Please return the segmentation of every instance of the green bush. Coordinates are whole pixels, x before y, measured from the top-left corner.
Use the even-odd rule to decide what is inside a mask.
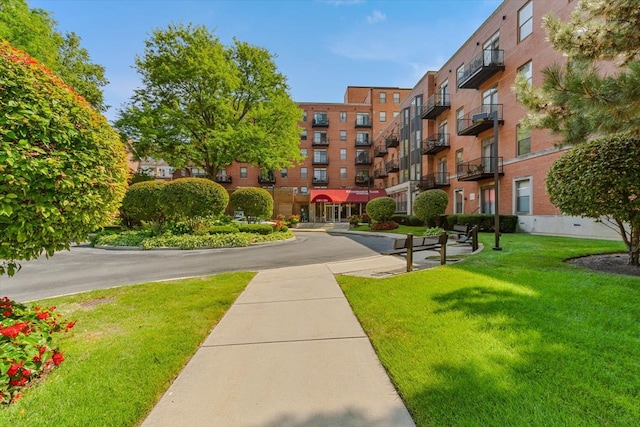
[[[447,230],[451,230],[455,224],[463,225],[478,226],[478,231],[494,231],[495,217],[493,214],[456,214],[443,216],[443,225]],[[500,231],[506,233],[512,233],[516,232],[518,223],[518,217],[515,215],[499,215]]]
[[[428,226],[433,227],[437,226],[438,219],[440,215],[445,213],[448,202],[448,194],[443,190],[435,189],[422,192],[414,199],[413,209],[416,216],[428,224]]]
[[[367,203],[366,208],[367,215],[375,222],[381,222],[390,221],[390,220],[396,209],[396,205],[395,200],[390,197],[380,197],[372,200]]]
[[[225,234],[238,233],[239,229],[235,226],[228,224],[226,225],[220,225],[214,226],[209,230],[209,234]]]
[[[119,136],[90,104],[48,69],[21,51],[12,47],[6,42],[0,43],[0,259],[10,261],[5,265],[0,264],[0,273],[13,274],[17,265],[12,260],[27,260],[38,257],[43,251],[50,255],[59,250],[69,248],[72,241],[84,241],[90,233],[102,226],[112,223],[125,192],[128,173],[124,147]]]
[[[238,229],[240,232],[253,233],[264,235],[272,234],[274,230],[270,224],[239,224]]]
[[[271,217],[273,212],[273,199],[270,193],[265,189],[254,187],[246,187],[237,189],[231,194],[229,204],[234,211],[243,211],[245,216],[249,219],[249,222],[255,222],[261,219],[266,219]]]
[[[395,214],[391,216],[391,220],[397,223],[402,225],[413,226],[420,226],[424,225],[424,221],[414,215],[399,214]]]
[[[144,221],[150,221],[161,224],[164,220],[163,193],[166,183],[162,181],[155,181],[145,181],[134,184],[129,187],[122,202],[121,208],[121,217],[127,226],[139,225]]]
[[[167,183],[163,193],[166,218],[172,220],[180,220],[191,217],[206,217],[211,216],[220,217],[226,208],[229,201],[229,196],[225,188],[209,179],[199,178],[182,178]]]

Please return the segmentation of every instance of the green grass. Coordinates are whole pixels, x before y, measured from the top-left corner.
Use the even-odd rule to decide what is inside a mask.
[[[503,251],[491,251],[491,236],[482,234],[480,239],[485,245],[485,251],[458,263],[384,279],[373,279],[339,276],[338,281],[418,426],[604,426],[637,426],[640,418],[640,283],[638,278],[598,273],[564,263],[564,258],[593,253],[624,251],[624,246],[617,242],[507,234],[502,236]]]
[[[234,273],[202,278],[128,286],[96,291],[39,302],[40,305],[57,305],[60,313],[70,320],[78,319],[76,326],[58,342],[66,360],[43,381],[24,393],[24,397],[15,404],[0,410],[0,426],[133,426],[141,422],[212,329],[252,278],[255,273]]]
[[[415,226],[399,225],[398,229],[381,231],[386,233],[405,234],[411,233],[417,236],[422,236],[425,232],[428,227],[424,226]],[[372,232],[370,226],[366,225],[358,225],[360,226],[350,228],[349,230],[354,231],[368,232]]]

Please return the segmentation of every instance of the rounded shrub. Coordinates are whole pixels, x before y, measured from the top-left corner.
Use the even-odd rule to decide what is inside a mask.
[[[273,199],[270,193],[265,189],[254,187],[246,187],[237,189],[231,194],[229,203],[234,211],[243,211],[246,217],[254,221],[261,218],[263,219],[270,218],[273,212]]]
[[[414,199],[413,209],[416,216],[420,219],[428,224],[428,226],[433,227],[437,226],[438,218],[445,213],[446,208],[448,204],[448,194],[443,190],[435,189],[422,192]]]
[[[211,180],[203,178],[182,178],[167,183],[164,188],[163,195],[163,201],[166,219],[177,220],[199,216],[202,217],[212,216],[216,217],[221,216],[228,204],[229,200],[229,196],[226,190],[219,184]]]
[[[121,211],[121,216],[128,226],[140,224],[143,221],[152,221],[160,224],[164,219],[163,194],[166,183],[162,181],[157,181],[145,181],[134,184],[129,187],[122,202]]]
[[[32,259],[44,252],[51,256],[57,250],[68,249],[71,241],[82,241],[95,229],[113,222],[125,192],[128,175],[124,146],[119,136],[106,121],[88,102],[48,69],[25,53],[12,47],[6,41],[0,44],[0,259],[9,261]],[[15,263],[9,262],[7,272],[12,275]],[[0,274],[5,272],[5,267],[0,265]]]
[[[390,221],[395,212],[396,208],[396,204],[395,200],[390,197],[380,197],[372,200],[367,203],[366,208],[367,215],[375,222],[381,222]]]

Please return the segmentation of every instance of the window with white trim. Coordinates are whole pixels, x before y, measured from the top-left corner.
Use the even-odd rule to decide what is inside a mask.
[[[514,185],[514,199],[515,215],[531,215],[531,178],[526,178],[522,179],[515,180]]]
[[[533,31],[533,1],[529,1],[528,3],[521,8],[518,12],[518,42],[520,42],[530,35]]]

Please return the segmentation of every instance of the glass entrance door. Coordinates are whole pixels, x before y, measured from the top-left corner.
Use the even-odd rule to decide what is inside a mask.
[[[340,205],[338,204],[326,204],[325,207],[325,218],[326,222],[340,222],[341,217],[340,219],[341,214],[340,209]]]

